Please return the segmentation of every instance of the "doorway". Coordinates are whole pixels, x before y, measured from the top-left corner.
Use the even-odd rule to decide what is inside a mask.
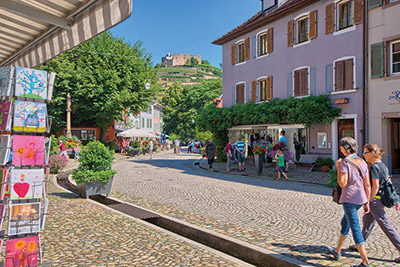
[[[391,137],[390,143],[392,159],[391,166],[392,164],[392,173],[395,174],[400,174],[400,118],[395,118],[397,119],[390,119],[390,129],[391,127],[390,134],[392,138]]]
[[[350,137],[355,138],[354,127],[354,119],[350,118],[352,119],[342,119],[338,120],[338,144],[341,139],[345,137]],[[341,152],[339,148],[338,149],[338,157],[340,158],[344,158],[344,156]]]

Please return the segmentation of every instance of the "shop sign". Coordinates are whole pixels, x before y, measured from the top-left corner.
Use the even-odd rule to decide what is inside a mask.
[[[397,91],[392,91],[392,92],[389,96],[389,105],[393,105],[400,104],[400,90],[395,90]]]

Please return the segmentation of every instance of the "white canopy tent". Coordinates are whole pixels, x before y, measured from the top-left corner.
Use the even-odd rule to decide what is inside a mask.
[[[148,138],[153,138],[158,137],[153,134],[147,132],[141,129],[133,128],[128,130],[127,130],[117,134],[118,137],[129,137]]]

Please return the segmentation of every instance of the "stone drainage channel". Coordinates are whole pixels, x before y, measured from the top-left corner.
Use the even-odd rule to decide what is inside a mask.
[[[134,205],[101,195],[95,195],[88,198],[101,204],[130,216],[140,219],[181,236],[224,253],[252,265],[266,267],[279,267],[312,266],[312,265],[275,253],[242,241],[237,240],[185,222],[154,212],[148,210]],[[57,183],[62,187],[76,194],[77,194],[76,186],[68,179],[71,171],[59,174],[57,177]]]

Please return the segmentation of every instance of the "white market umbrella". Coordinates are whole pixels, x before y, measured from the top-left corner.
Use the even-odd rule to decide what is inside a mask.
[[[153,137],[153,134],[147,132],[141,129],[132,128],[132,129],[127,130],[117,134],[118,137]]]

